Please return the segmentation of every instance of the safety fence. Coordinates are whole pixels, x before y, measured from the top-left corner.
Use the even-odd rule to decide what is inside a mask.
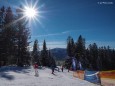
[[[92,83],[99,84],[103,86],[115,86],[115,70],[109,71],[92,71],[84,70],[86,71],[78,70],[76,71],[74,71],[73,75],[74,77],[88,81]]]

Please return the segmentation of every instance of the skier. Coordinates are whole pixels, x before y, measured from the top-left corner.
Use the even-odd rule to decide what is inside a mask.
[[[51,66],[52,70],[52,74],[54,74],[54,69],[55,69],[54,65]]]
[[[68,73],[70,69],[68,67]]]
[[[69,63],[67,66],[68,71],[69,73],[70,68]]]
[[[36,61],[34,65],[35,72],[35,76],[38,76],[38,65]]]
[[[62,73],[63,71],[63,64],[61,67]]]

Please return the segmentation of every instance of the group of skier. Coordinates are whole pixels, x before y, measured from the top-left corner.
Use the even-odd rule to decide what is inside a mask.
[[[39,76],[38,71],[38,67],[39,67],[36,61],[34,65],[33,65],[35,72],[35,76],[39,77],[37,76]],[[53,64],[51,67],[52,73],[50,74],[54,74],[55,66]],[[61,69],[62,73],[63,72],[64,66],[62,65],[60,69]],[[57,67],[58,68],[58,72],[59,72],[59,68]],[[69,68],[68,71],[69,73]]]
[[[52,74],[54,74],[55,67],[54,66],[50,67],[52,68]],[[61,69],[62,73],[63,72],[64,66],[62,65],[60,69]],[[58,72],[59,72],[59,68],[57,67],[58,68]]]

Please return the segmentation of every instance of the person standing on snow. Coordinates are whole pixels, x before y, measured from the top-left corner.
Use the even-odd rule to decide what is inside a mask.
[[[51,66],[52,70],[52,74],[54,74],[54,69],[55,69],[54,65]]]
[[[63,64],[61,67],[62,73],[63,71]]]
[[[35,72],[35,76],[36,76],[40,75],[38,73],[38,65],[36,61],[34,65]]]

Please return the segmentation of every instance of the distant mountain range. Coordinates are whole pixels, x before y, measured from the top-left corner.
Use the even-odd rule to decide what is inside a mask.
[[[65,48],[55,48],[50,50],[52,54],[56,60],[61,60],[65,59],[66,55],[67,57],[67,52]]]
[[[65,48],[52,48],[54,49],[50,49],[51,53],[55,60],[64,60],[67,56],[67,52]],[[29,52],[32,53],[32,51]]]

